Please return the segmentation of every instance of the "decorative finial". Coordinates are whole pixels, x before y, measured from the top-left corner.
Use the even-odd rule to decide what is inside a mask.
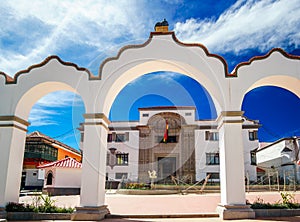
[[[168,28],[169,25],[166,19],[165,19],[161,22],[157,22],[155,25],[155,32],[167,32],[169,31]]]

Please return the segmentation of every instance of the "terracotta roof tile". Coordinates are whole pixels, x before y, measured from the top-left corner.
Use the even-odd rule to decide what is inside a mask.
[[[55,161],[50,163],[38,166],[37,168],[41,169],[42,168],[52,167],[65,168],[82,168],[82,164],[74,159],[70,157],[68,157],[62,160]]]

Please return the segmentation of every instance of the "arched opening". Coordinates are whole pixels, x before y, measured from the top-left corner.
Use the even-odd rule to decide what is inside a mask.
[[[244,115],[248,118],[254,120],[258,120],[260,125],[256,139],[258,139],[260,143],[260,147],[254,147],[250,150],[251,160],[257,167],[257,178],[256,183],[263,185],[286,186],[288,182],[291,185],[297,183],[298,168],[294,160],[297,159],[297,150],[298,145],[294,143],[294,138],[299,137],[300,135],[300,120],[299,115],[300,105],[300,101],[299,97],[289,90],[280,87],[268,85],[254,88],[246,94],[243,101],[242,108],[245,112]],[[249,136],[252,135],[249,130]]]
[[[109,117],[111,121],[122,121],[126,120],[135,121],[139,119],[139,113],[138,108],[160,106],[192,106],[196,107],[196,119],[215,119],[217,116],[217,111],[214,103],[208,91],[196,80],[180,73],[170,72],[153,72],[141,76],[128,83],[118,94],[111,106]]]
[[[46,181],[46,185],[52,185],[53,183],[53,174],[54,173],[50,172],[47,174]]]
[[[154,72],[142,76],[127,84],[121,91],[113,102],[110,112],[109,118],[111,122],[108,135],[108,150],[113,149],[114,153],[127,153],[129,162],[128,167],[118,168],[108,166],[106,176],[109,181],[120,181],[120,172],[127,176],[123,182],[136,182],[146,184],[150,182],[149,171],[156,171],[155,183],[174,184],[171,178],[173,176],[182,179],[191,184],[197,181],[205,179],[208,173],[219,173],[217,166],[199,167],[201,161],[203,166],[206,166],[205,157],[205,153],[218,152],[218,140],[206,139],[208,141],[212,141],[213,145],[206,146],[204,134],[209,132],[213,135],[217,134],[217,124],[215,120],[217,116],[217,112],[212,99],[206,89],[195,80],[185,75],[179,73],[169,72]],[[126,134],[122,143],[118,143],[115,139],[113,139]],[[166,140],[164,142],[164,136],[167,128],[168,132]],[[219,177],[210,181],[212,182],[219,182]],[[109,156],[107,160],[112,160]],[[199,126],[203,124],[203,128]]]
[[[262,87],[255,88],[248,92],[245,96],[242,104],[242,108],[245,112],[245,116],[253,120],[258,120],[261,125],[258,131],[258,137],[261,142],[273,142],[282,138],[287,137],[299,136],[300,134],[299,128],[300,120],[299,115],[300,105],[300,101],[299,97],[292,92],[286,89],[280,87],[272,86],[260,86]]]
[[[44,171],[38,168],[38,166],[62,159],[69,156],[81,161],[81,153],[79,149],[80,145],[80,139],[79,131],[76,132],[80,122],[83,122],[82,114],[85,108],[84,102],[74,89],[65,83],[53,82],[44,82],[37,85],[24,92],[20,92],[20,98],[16,106],[16,116],[17,116],[31,123],[27,130],[27,135],[24,133],[23,149],[22,161],[18,161],[22,168],[21,191],[30,189],[39,190],[43,188],[45,176]]]
[[[126,67],[128,66],[121,67],[125,69],[123,73],[119,70],[107,77],[103,79],[105,82],[105,94],[98,95],[97,101],[105,101],[101,104],[99,104],[104,113],[108,113],[113,103],[117,96],[126,85],[138,78],[149,73],[168,72],[179,73],[193,79],[200,84],[206,89],[212,100],[218,115],[223,110],[227,101],[226,98],[227,91],[223,90],[224,86],[222,83],[223,79],[219,79],[220,72],[216,72],[210,67],[202,67],[212,75],[208,75],[202,71],[186,63],[175,61],[169,61],[159,60],[143,62],[140,59],[138,64],[131,68]],[[205,69],[210,69],[208,71]],[[210,64],[206,64],[206,66]]]

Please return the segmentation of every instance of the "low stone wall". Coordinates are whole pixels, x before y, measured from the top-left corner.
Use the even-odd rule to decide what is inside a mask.
[[[10,221],[16,221],[35,220],[70,220],[71,218],[71,213],[44,213],[26,212],[7,212],[7,220]]]
[[[56,188],[53,187],[49,188],[45,188],[43,189],[43,193],[49,194],[49,195],[53,196],[70,195],[79,195],[80,193],[80,188]]]
[[[253,209],[255,213],[255,216],[256,218],[261,217],[285,217],[300,216],[300,209]]]

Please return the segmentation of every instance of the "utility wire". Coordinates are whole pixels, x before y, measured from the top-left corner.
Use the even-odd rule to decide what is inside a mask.
[[[72,129],[69,130],[59,135],[53,137],[51,138],[55,139],[66,136],[67,135],[74,131],[73,127]]]

